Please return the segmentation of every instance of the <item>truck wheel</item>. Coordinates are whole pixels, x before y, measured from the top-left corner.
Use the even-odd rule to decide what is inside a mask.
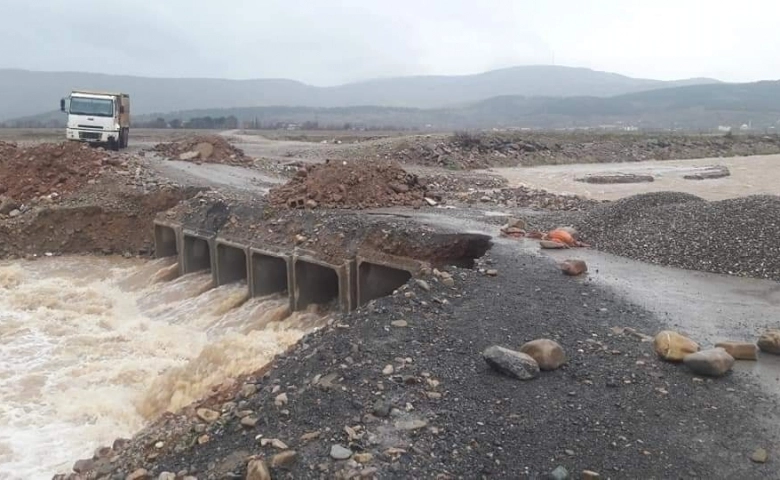
[[[109,149],[113,151],[119,151],[120,145],[120,141],[115,139],[110,139],[109,142]]]

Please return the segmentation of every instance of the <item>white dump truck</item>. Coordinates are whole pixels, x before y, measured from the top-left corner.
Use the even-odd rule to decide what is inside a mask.
[[[60,110],[68,114],[66,136],[67,140],[86,142],[105,145],[114,150],[127,147],[130,127],[130,102],[128,94],[75,90],[67,97],[60,100]]]

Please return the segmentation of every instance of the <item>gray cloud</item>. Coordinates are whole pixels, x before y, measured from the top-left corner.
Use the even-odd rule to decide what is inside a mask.
[[[219,1],[209,0],[122,1],[4,0],[0,13],[0,67],[42,70],[69,70],[174,77],[186,76],[244,78],[273,77],[291,78],[322,86],[382,76],[425,74],[462,74],[515,65],[555,63],[659,79],[711,76],[734,82],[780,77],[779,37],[775,32],[774,20],[780,16],[780,3],[769,0],[745,0],[738,2],[656,0],[652,2],[549,0],[484,0],[480,3],[462,0],[340,0],[307,0]]]

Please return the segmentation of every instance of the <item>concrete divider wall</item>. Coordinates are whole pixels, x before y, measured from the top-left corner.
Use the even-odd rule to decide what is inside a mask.
[[[180,241],[180,235],[181,227],[177,224],[154,221],[154,228],[155,258],[161,258],[173,256],[178,256],[181,250]]]
[[[374,299],[390,294],[409,280],[418,270],[419,262],[408,259],[386,259],[379,261],[359,256],[355,259],[335,264],[317,258],[316,252],[305,252],[289,253],[268,248],[258,248],[251,245],[222,238],[216,238],[216,234],[184,228],[173,222],[155,221],[155,256],[159,258],[178,255],[181,275],[206,270],[212,273],[215,285],[222,285],[243,280],[247,281],[250,295],[254,297],[280,293],[289,295],[291,310],[302,310],[313,304],[324,304],[335,302],[343,312],[348,312]]]

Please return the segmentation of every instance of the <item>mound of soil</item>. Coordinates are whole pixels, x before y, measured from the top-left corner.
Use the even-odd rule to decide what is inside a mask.
[[[576,223],[584,241],[602,250],[646,262],[717,273],[780,280],[780,205],[780,196],[764,195],[710,202],[688,194],[666,192],[629,197],[591,209]]]
[[[318,207],[359,209],[395,206],[419,206],[423,205],[426,189],[417,176],[407,172],[394,162],[381,161],[369,164],[356,162],[330,163],[315,165],[299,170],[298,174],[288,183],[269,191],[269,199],[272,205],[294,208],[314,208]]]
[[[69,142],[57,143],[45,143],[26,148],[22,148],[10,143],[0,142],[0,194],[12,199],[16,202],[25,202],[34,198],[55,193],[59,195],[75,191],[113,166],[121,165],[124,161],[119,157],[104,150],[92,148],[82,144]]]
[[[226,139],[217,135],[199,135],[173,142],[159,143],[152,150],[169,159],[195,162],[200,163],[215,163],[242,166],[251,165],[254,161],[240,149],[234,146]]]

